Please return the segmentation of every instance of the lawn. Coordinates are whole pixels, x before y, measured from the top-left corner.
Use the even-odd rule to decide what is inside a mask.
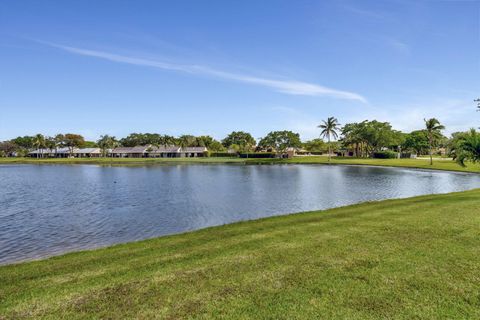
[[[325,156],[312,156],[310,157],[296,157],[292,159],[251,159],[229,158],[127,158],[76,158],[70,159],[66,158],[60,159],[4,158],[0,158],[0,164],[14,164],[18,163],[31,164],[86,164],[109,165],[138,165],[183,164],[327,164],[329,159]],[[466,167],[462,167],[452,160],[435,159],[433,165],[429,165],[429,159],[377,159],[363,158],[341,157],[333,157],[330,164],[366,165],[383,166],[406,167],[426,169],[472,172],[480,173],[480,164],[470,164]]]
[[[40,261],[0,267],[0,319],[29,318],[69,319],[84,318],[145,318],[302,319],[322,318],[327,319],[480,319],[480,189],[465,192],[368,203],[322,211],[276,217],[205,229],[189,233],[124,244],[97,250],[73,253]]]

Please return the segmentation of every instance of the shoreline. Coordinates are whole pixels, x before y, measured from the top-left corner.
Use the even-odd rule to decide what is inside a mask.
[[[477,224],[480,220],[475,210],[479,205],[480,189],[466,191],[368,202],[324,210],[295,213],[210,227],[193,231],[104,247],[67,253],[49,258],[0,266],[3,293],[0,302],[0,313],[7,318],[28,315],[32,317],[87,317],[100,314],[104,317],[119,318],[137,314],[151,315],[159,311],[155,301],[163,301],[162,309],[166,316],[179,318],[214,315],[220,312],[233,317],[256,301],[266,302],[264,306],[256,309],[259,317],[270,315],[280,316],[286,311],[279,306],[288,304],[288,316],[301,315],[307,317],[315,314],[304,313],[316,295],[317,290],[328,291],[331,285],[336,289],[327,295],[329,302],[313,310],[343,318],[349,314],[349,307],[339,301],[348,293],[349,301],[362,301],[366,298],[393,306],[381,315],[387,317],[402,314],[406,319],[414,315],[428,317],[428,311],[435,307],[436,315],[448,315],[453,309],[475,318],[479,311],[467,301],[476,296],[476,290],[469,289],[477,277],[477,267],[472,264],[480,241],[477,236]],[[365,305],[362,309],[373,317],[376,311]],[[186,307],[197,300],[200,296],[202,303],[194,308]],[[462,288],[462,293],[451,289],[448,282]],[[411,278],[415,286],[411,288],[403,282]],[[449,273],[449,281],[441,281],[445,274]],[[385,293],[391,292],[393,286],[396,292],[394,296]],[[221,296],[222,305],[215,304]],[[430,297],[442,297],[441,302]],[[291,294],[301,295],[292,300]],[[460,265],[472,267],[458,269]]]
[[[241,158],[154,158],[86,158],[42,159],[20,158],[0,158],[0,166],[11,164],[55,165],[89,165],[112,166],[133,166],[156,165],[190,165],[195,164],[218,165],[224,164],[251,165],[294,164],[302,164],[343,165],[383,167],[394,167],[455,172],[474,173],[480,174],[480,164],[470,164],[466,167],[462,167],[453,161],[443,160],[434,161],[433,165],[430,165],[428,159],[382,159],[362,158],[334,157],[329,164],[327,157],[319,156],[313,156],[311,157],[295,157],[291,159],[272,159],[268,158],[264,159],[254,158],[249,159]]]
[[[381,203],[391,201],[398,201],[433,196],[458,194],[476,191],[480,191],[480,187],[468,190],[438,193],[427,194],[408,197],[384,199],[382,200],[374,200],[366,201],[324,209],[283,213],[256,219],[243,220],[222,224],[209,226],[198,229],[190,230],[177,233],[172,233],[136,240],[96,246],[94,247],[69,251],[40,257],[4,263],[0,263],[0,268],[9,266],[40,262],[65,256],[67,255],[85,252],[91,252],[99,250],[104,250],[112,247],[121,246],[138,243],[146,241],[151,241],[157,239],[174,237],[187,235],[192,233],[208,231],[210,229],[214,229],[231,226],[238,224],[252,223],[261,222],[265,220],[273,219],[282,217],[293,216],[308,214],[323,214],[340,209],[349,209],[352,207]],[[462,172],[458,172],[452,171],[452,173],[458,173],[462,174]],[[370,166],[374,168],[379,166]]]

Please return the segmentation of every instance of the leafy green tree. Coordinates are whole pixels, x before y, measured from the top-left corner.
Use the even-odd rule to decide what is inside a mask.
[[[131,133],[126,137],[121,139],[120,142],[122,146],[127,147],[133,147],[148,144],[146,140],[147,140],[145,134],[139,133]]]
[[[342,134],[343,136],[342,141],[345,146],[352,146],[355,150],[355,156],[370,156],[375,152],[380,151],[384,148],[395,148],[400,145],[401,145],[405,138],[401,132],[392,129],[392,126],[387,122],[381,122],[374,120],[370,121],[366,120],[359,123],[350,123],[345,125],[342,130]]]
[[[442,137],[441,130],[445,129],[446,128],[442,125],[440,123],[437,119],[433,118],[429,119],[424,119],[426,128],[429,145],[430,165],[433,165],[433,158],[432,156],[433,148],[438,141]]]
[[[77,134],[68,133],[64,135],[64,144],[69,150],[70,157],[74,156],[73,155],[73,152],[75,148],[81,148],[85,145],[85,141],[82,135]]]
[[[34,137],[30,136],[26,136],[20,137],[20,136],[16,138],[10,141],[16,144],[16,145],[20,147],[28,150],[34,147]]]
[[[311,152],[324,152],[328,150],[328,146],[322,139],[318,138],[304,142],[303,144],[303,148],[308,151]]]
[[[415,152],[418,155],[424,154],[428,152],[429,148],[429,144],[428,135],[426,130],[417,130],[415,131],[410,132],[412,133],[407,134],[404,142],[402,145],[403,149]]]
[[[225,149],[221,143],[210,136],[199,136],[197,137],[196,138],[197,142],[197,146],[201,147],[205,147],[210,151],[218,152],[219,151],[225,150]]]
[[[364,122],[362,123],[349,123],[345,125],[342,129],[342,137],[341,141],[344,147],[351,147],[354,151],[354,157],[361,157],[365,156],[364,152],[366,143],[363,134],[362,130],[364,129]]]
[[[259,141],[259,147],[266,148],[273,148],[277,152],[283,153],[289,148],[297,148],[302,146],[299,134],[294,132],[285,130],[286,131],[275,131],[271,132],[266,136]]]
[[[84,145],[82,146],[85,148],[94,148],[98,147],[98,144],[94,141],[85,141]]]
[[[475,130],[476,129],[471,129],[469,132],[461,136],[459,139],[456,151],[456,160],[460,165],[465,166],[465,161],[470,161],[474,163],[480,162],[480,133]]]
[[[245,132],[241,131],[234,131],[227,136],[227,137],[222,140],[222,143],[225,148],[229,148],[233,145],[237,145],[238,146],[240,151],[248,151],[257,144],[255,140],[250,133]]]
[[[328,156],[328,160],[330,163],[331,157],[331,138],[337,139],[338,135],[337,130],[338,130],[340,125],[335,117],[329,117],[328,119],[318,126],[318,128],[322,129],[320,136],[323,138],[327,138],[328,143],[329,147],[328,149],[329,153]]]

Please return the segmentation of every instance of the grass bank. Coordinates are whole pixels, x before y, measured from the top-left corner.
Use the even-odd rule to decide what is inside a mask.
[[[173,164],[327,164],[329,159],[325,156],[316,156],[312,157],[296,157],[292,159],[251,159],[229,158],[127,158],[100,158],[46,159],[18,158],[0,158],[0,164],[85,164],[108,165],[150,165]],[[453,161],[440,159],[434,160],[434,164],[430,166],[429,159],[377,159],[363,158],[341,157],[333,157],[330,164],[364,165],[402,167],[467,172],[473,172],[480,173],[480,165],[476,165],[470,164],[466,167],[462,167]]]
[[[480,269],[480,189],[466,192],[369,203],[328,210],[239,223],[178,235],[119,245],[98,250],[73,253],[46,260],[0,267],[0,319],[22,318],[72,319],[81,318],[198,318],[305,319],[309,318],[342,319],[429,319],[480,318],[479,279]]]

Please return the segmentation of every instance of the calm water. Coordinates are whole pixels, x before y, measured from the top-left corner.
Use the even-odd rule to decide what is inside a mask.
[[[24,165],[0,166],[0,264],[53,255],[68,251],[95,247],[181,232],[238,221],[294,212],[328,208],[372,200],[406,197],[424,194],[452,192],[480,187],[480,175],[387,168],[343,166],[285,165],[246,166],[226,165],[191,165],[127,167]]]

